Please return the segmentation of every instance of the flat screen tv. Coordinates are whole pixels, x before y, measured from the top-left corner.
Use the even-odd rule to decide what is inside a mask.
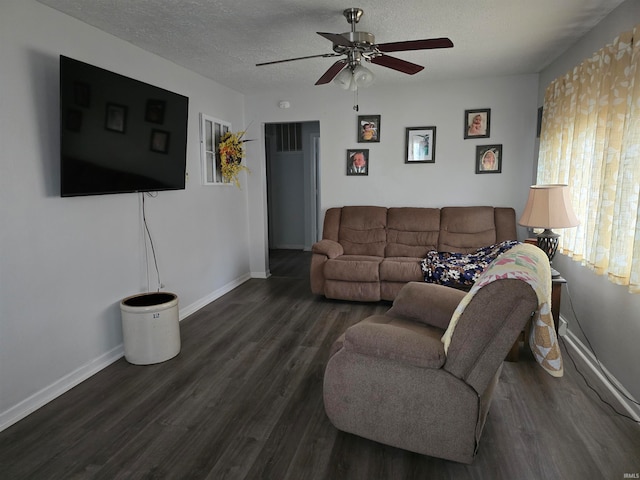
[[[61,155],[61,197],[185,189],[188,107],[188,97],[61,55],[60,59]]]

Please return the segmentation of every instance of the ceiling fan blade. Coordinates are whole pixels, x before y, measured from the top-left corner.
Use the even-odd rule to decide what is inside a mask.
[[[419,72],[424,69],[424,67],[410,62],[386,55],[381,55],[371,59],[371,63],[372,63],[386,67],[411,75]]]
[[[418,40],[394,42],[379,44],[377,46],[380,52],[391,52],[430,49],[447,48],[454,47],[453,43],[450,39],[445,37],[446,38],[438,38]]]
[[[333,44],[347,47],[352,46],[352,42],[351,42],[341,34],[330,33],[320,32],[315,32],[318,34],[331,41]]]
[[[288,59],[266,62],[256,64],[256,66],[260,66],[269,65],[287,62],[305,59],[314,58],[325,57],[323,58],[338,56],[342,54],[334,53],[325,53],[327,54],[322,54],[307,56],[300,57]]]
[[[339,60],[332,65],[322,76],[314,85],[319,85],[326,84],[330,82],[343,70],[347,63],[346,60]]]

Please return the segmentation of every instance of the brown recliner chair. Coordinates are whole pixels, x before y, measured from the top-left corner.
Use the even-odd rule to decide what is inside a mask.
[[[391,309],[385,315],[374,315],[352,326],[335,342],[325,371],[324,384],[324,400],[326,413],[333,424],[340,430],[410,451],[464,463],[471,463],[476,453],[493,393],[502,369],[502,362],[528,321],[538,308],[538,300],[533,288],[524,281],[516,279],[500,279],[487,284],[478,290],[460,316],[446,354],[441,338],[465,292],[440,285],[412,282],[401,289]]]

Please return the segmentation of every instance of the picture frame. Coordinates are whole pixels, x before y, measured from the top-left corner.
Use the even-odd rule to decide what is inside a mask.
[[[147,102],[145,112],[145,121],[152,123],[159,124],[163,124],[164,121],[166,102],[161,100],[149,99]]]
[[[150,150],[154,152],[167,154],[169,149],[169,145],[170,133],[166,131],[156,129],[152,129],[151,133],[150,144]]]
[[[348,149],[346,157],[346,171],[348,176],[368,176],[369,168],[369,149]]]
[[[405,163],[435,163],[436,145],[436,126],[424,126],[422,127],[407,127],[405,138]]]
[[[126,129],[127,112],[127,108],[126,106],[113,103],[106,103],[105,122],[105,129],[111,131],[121,133],[125,133]]]
[[[481,138],[490,138],[491,110],[490,108],[483,109],[465,110],[464,121],[464,139]]]
[[[476,174],[482,174],[501,173],[502,167],[502,144],[496,144],[494,145],[480,145],[476,146],[475,171]]]
[[[380,137],[381,131],[380,129],[381,115],[358,115],[357,132],[357,139],[358,143],[369,143],[380,142]]]

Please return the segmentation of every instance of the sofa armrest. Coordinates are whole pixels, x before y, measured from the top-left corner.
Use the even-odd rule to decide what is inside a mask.
[[[410,282],[401,288],[391,308],[386,314],[393,317],[406,318],[446,330],[455,309],[466,294],[466,292],[450,287],[430,283]]]
[[[437,369],[442,367],[446,358],[444,346],[440,340],[427,333],[422,333],[414,329],[405,328],[391,323],[386,323],[385,317],[372,316],[352,326],[345,332],[344,341],[344,348],[367,356],[387,359],[423,368],[430,368]],[[429,330],[423,326],[423,330]]]
[[[341,255],[343,255],[344,251],[342,245],[332,240],[324,239],[312,245],[312,252],[314,253],[326,255],[330,259],[335,258]]]
[[[345,333],[342,333],[334,342],[331,347],[329,353],[329,358],[333,357],[337,352],[343,348],[345,341]]]

